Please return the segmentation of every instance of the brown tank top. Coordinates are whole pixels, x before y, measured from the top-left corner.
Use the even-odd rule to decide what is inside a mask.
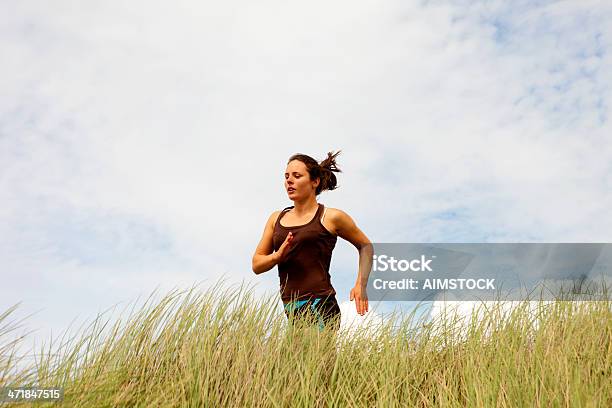
[[[293,233],[292,245],[284,262],[278,264],[281,298],[284,303],[294,300],[301,300],[313,297],[335,296],[336,292],[332,286],[329,271],[332,253],[338,238],[328,231],[321,223],[321,218],[324,208],[323,204],[318,204],[317,212],[309,223],[299,226],[284,227],[279,223],[282,218],[293,206],[283,209],[276,221],[273,232],[273,243],[275,252],[279,249],[289,232]]]

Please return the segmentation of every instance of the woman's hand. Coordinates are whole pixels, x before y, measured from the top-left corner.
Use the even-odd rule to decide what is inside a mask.
[[[350,294],[350,301],[355,300],[356,309],[358,314],[363,316],[368,310],[368,299],[366,291],[366,287],[359,285],[355,285],[355,287],[351,289]]]
[[[292,232],[289,232],[283,243],[281,245],[276,253],[275,252],[276,258],[276,262],[279,263],[284,261],[287,257],[290,248],[291,248],[292,244],[293,236]]]

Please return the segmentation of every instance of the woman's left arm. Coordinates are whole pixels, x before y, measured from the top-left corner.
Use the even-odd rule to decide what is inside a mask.
[[[359,268],[355,285],[350,293],[350,301],[355,300],[356,304],[357,314],[364,315],[368,310],[368,299],[366,289],[368,278],[371,270],[372,264],[373,249],[370,241],[367,237],[357,226],[353,220],[348,214],[341,210],[336,209],[333,213],[332,220],[336,234],[342,238],[348,241],[356,247],[359,253]]]

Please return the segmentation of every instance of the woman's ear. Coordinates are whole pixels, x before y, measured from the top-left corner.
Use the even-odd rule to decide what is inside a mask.
[[[312,180],[313,185],[313,189],[314,188],[316,189],[320,183],[320,178],[321,177],[317,178],[313,181]]]

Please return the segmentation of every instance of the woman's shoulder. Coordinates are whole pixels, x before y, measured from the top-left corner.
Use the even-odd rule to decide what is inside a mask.
[[[340,231],[345,229],[350,223],[351,218],[346,212],[338,208],[326,207],[325,212],[323,219],[324,227],[335,235],[339,235]]]
[[[274,223],[282,211],[283,210],[276,210],[272,212],[269,217],[268,220],[269,223]]]
[[[363,234],[357,226],[355,222],[349,214],[341,209],[330,208],[327,212],[330,216],[328,220],[327,213],[325,217],[326,223],[329,223],[328,230],[333,232],[337,235],[351,242],[355,245],[353,241],[364,237],[359,237],[359,234]]]
[[[325,207],[325,217],[327,220],[328,216],[330,220],[335,221],[342,220],[350,217],[346,212],[340,209],[331,207]]]
[[[290,208],[292,207],[287,207],[281,210],[276,210],[271,213],[268,219],[268,223],[273,226],[276,222],[280,214]]]

